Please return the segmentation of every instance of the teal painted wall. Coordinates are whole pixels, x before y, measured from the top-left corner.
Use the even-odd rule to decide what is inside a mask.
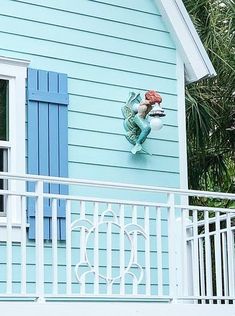
[[[27,59],[31,61],[30,68],[67,73],[70,99],[69,110],[69,173],[71,177],[171,187],[179,187],[179,161],[177,104],[176,49],[169,33],[153,1],[113,0],[92,1],[86,0],[23,0],[2,0],[0,12],[0,55],[10,57]],[[159,132],[151,133],[144,147],[151,152],[152,156],[141,154],[134,156],[130,153],[131,145],[125,140],[121,111],[130,90],[138,91],[143,94],[148,89],[158,90],[163,98],[163,106],[167,115],[164,119],[164,128]],[[29,290],[34,288],[33,258],[34,246],[29,246]],[[98,194],[124,199],[130,194],[122,191],[104,191]],[[19,250],[16,245],[14,257],[15,281],[16,291],[19,286],[18,272],[19,266],[17,254]],[[59,251],[60,269],[65,270],[63,259],[64,248],[62,244]],[[165,290],[167,293],[167,249],[164,250],[165,276]],[[132,193],[132,198],[156,200],[156,197]],[[50,268],[50,257],[47,257],[48,267],[46,271],[48,275],[47,289],[51,290]],[[4,273],[0,273],[0,289],[5,290]],[[156,292],[157,280],[152,286],[152,292]],[[65,285],[64,280],[61,280],[61,293]],[[167,229],[162,235],[167,241]],[[157,267],[153,267],[152,273],[156,273]],[[157,252],[153,244],[152,253]],[[78,213],[74,208],[74,217]],[[83,194],[92,194],[92,191],[87,192]],[[77,189],[70,192],[76,193]]]

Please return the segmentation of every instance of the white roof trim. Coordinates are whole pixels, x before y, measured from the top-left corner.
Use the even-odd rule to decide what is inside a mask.
[[[182,0],[155,0],[157,6],[160,12],[168,24],[169,30],[171,33],[185,66],[185,71],[186,83],[194,82],[206,77],[216,76],[216,72],[201,41],[185,7]]]

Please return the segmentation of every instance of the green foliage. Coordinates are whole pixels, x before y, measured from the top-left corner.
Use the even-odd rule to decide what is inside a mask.
[[[183,0],[191,16],[204,45],[215,68],[217,73],[216,77],[212,79],[204,79],[197,83],[188,86],[186,92],[187,129],[188,147],[189,171],[189,180],[190,188],[204,190],[231,192],[235,193],[235,48],[234,44],[235,26],[234,22],[235,14],[235,4],[233,0]]]

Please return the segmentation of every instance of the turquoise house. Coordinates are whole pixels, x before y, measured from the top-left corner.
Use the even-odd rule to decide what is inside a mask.
[[[65,312],[102,315],[111,314],[150,315],[154,312],[180,315],[204,313],[205,315],[226,313],[233,316],[231,306],[235,299],[233,212],[226,218],[227,232],[218,231],[218,216],[222,216],[220,210],[214,210],[215,227],[213,232],[208,219],[208,208],[192,209],[188,203],[188,197],[194,195],[211,196],[207,193],[189,192],[187,185],[187,166],[184,85],[217,75],[212,65],[181,0],[49,0],[2,0],[0,8],[0,240],[0,305],[3,312],[12,315],[26,315],[52,312],[63,316]],[[126,139],[122,109],[132,91],[143,99],[148,90],[156,90],[162,97],[162,107],[166,115],[162,120],[163,128],[158,132],[151,131],[143,145],[145,152],[131,153],[133,145]],[[194,212],[204,212],[204,222],[199,224]],[[215,193],[213,197],[235,199],[233,195]],[[212,234],[216,240],[215,254],[210,246]],[[199,236],[198,225],[204,225],[205,235]],[[219,257],[216,269],[210,258]],[[212,309],[213,298],[218,304]]]

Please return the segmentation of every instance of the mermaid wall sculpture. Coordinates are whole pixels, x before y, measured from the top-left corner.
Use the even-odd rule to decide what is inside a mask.
[[[131,92],[128,99],[126,105],[122,108],[122,112],[125,119],[124,122],[124,127],[126,131],[125,135],[127,139],[130,143],[134,145],[131,151],[133,155],[141,151],[147,153],[143,148],[142,145],[146,139],[152,129],[159,130],[161,129],[163,125],[160,117],[166,116],[165,115],[164,111],[160,105],[162,101],[161,97],[155,90],[150,90],[145,93],[145,98],[143,101],[139,93]]]

